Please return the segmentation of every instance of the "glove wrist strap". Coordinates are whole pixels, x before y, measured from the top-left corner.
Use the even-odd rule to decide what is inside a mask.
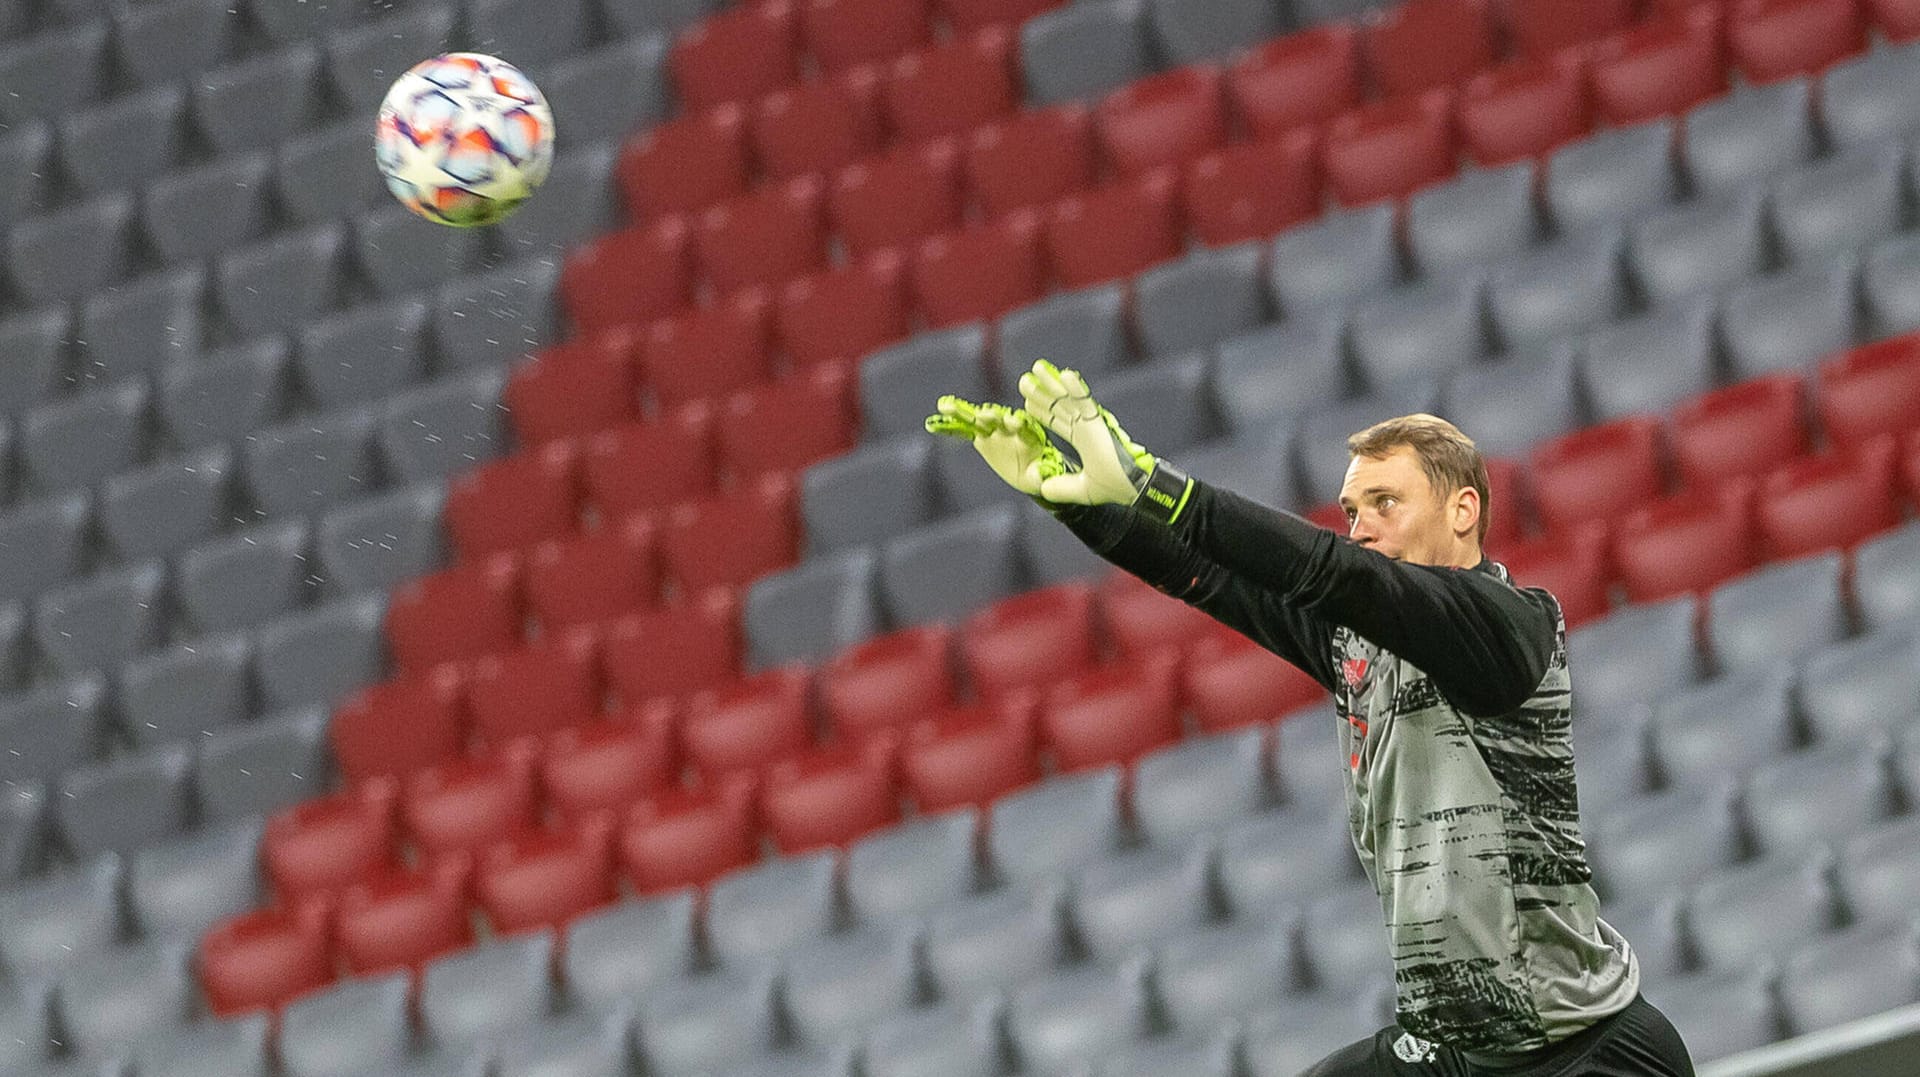
[[[1193,480],[1184,472],[1167,461],[1156,459],[1155,464],[1133,506],[1136,511],[1164,525],[1171,525],[1177,521],[1186,509],[1192,492]]]

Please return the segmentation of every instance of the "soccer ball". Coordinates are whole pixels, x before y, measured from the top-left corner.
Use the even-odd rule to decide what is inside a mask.
[[[551,112],[542,94],[522,72],[499,58],[473,53],[450,53],[422,62],[399,77],[388,92],[377,115],[376,160],[391,192],[410,210],[430,220],[457,228],[497,223],[528,198],[545,179],[552,163],[555,129]]]

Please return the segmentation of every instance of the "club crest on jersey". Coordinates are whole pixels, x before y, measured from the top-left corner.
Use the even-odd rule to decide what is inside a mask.
[[[1365,659],[1348,658],[1342,662],[1342,669],[1345,681],[1349,688],[1356,689],[1360,686],[1369,668],[1369,662]]]
[[[1410,1033],[1403,1033],[1393,1044],[1394,1053],[1399,1060],[1410,1063],[1433,1062],[1435,1058],[1435,1052],[1432,1044],[1416,1037]]]

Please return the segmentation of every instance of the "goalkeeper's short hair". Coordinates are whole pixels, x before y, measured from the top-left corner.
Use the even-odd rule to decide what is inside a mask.
[[[1463,488],[1472,487],[1477,492],[1480,504],[1476,538],[1483,546],[1490,522],[1489,481],[1485,460],[1472,439],[1447,420],[1424,412],[1385,420],[1349,436],[1347,446],[1350,455],[1378,459],[1403,446],[1414,452],[1436,493],[1444,496]]]

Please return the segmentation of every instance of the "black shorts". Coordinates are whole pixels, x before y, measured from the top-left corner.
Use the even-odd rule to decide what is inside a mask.
[[[1434,1044],[1431,1048],[1393,1025],[1335,1053],[1308,1070],[1303,1077],[1506,1077],[1694,1077],[1693,1063],[1681,1037],[1665,1015],[1643,997],[1638,997],[1625,1009],[1511,1067],[1496,1068],[1473,1065],[1451,1049]]]

